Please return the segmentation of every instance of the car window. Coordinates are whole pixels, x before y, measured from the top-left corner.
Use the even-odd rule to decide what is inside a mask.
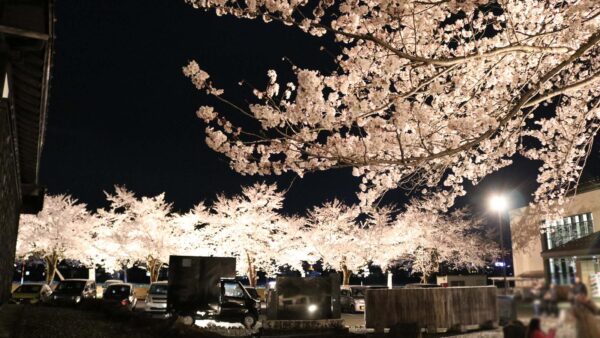
[[[167,294],[168,286],[165,284],[152,284],[149,290],[149,293],[152,294],[165,295]]]
[[[42,287],[41,285],[20,285],[15,291],[15,293],[39,293]]]
[[[76,282],[70,281],[63,281],[57,286],[57,290],[62,291],[79,291],[83,290],[85,286],[85,282],[81,282],[77,281]]]
[[[353,288],[352,291],[352,296],[355,297],[364,297],[365,295],[365,291],[367,291],[363,288]]]
[[[250,296],[254,299],[259,299],[260,297],[256,289],[252,288],[246,288],[246,290]]]
[[[349,294],[348,290],[341,290],[341,295],[344,296],[348,296]]]
[[[227,297],[242,298],[244,297],[244,293],[241,286],[239,284],[235,283],[225,283],[224,286],[224,295]]]
[[[110,299],[122,299],[127,297],[131,294],[131,290],[129,286],[127,285],[112,285],[107,288],[105,295],[104,296],[104,297]]]

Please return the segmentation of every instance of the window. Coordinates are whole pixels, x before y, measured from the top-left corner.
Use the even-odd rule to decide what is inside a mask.
[[[104,297],[108,299],[122,299],[126,298],[130,295],[131,291],[130,287],[126,285],[112,285],[107,288],[107,292],[105,293]]]
[[[591,213],[569,216],[559,220],[550,221],[546,221],[544,225],[549,230],[546,234],[548,249],[551,249],[562,245],[572,240],[589,235],[593,232],[593,222]]]
[[[243,291],[241,286],[237,283],[225,283],[224,286],[224,295],[227,297],[239,298],[243,298],[244,296],[244,291]]]
[[[3,99],[7,99],[9,95],[9,90],[7,74],[5,74],[5,78],[3,84],[2,93],[2,97]]]
[[[39,293],[42,287],[41,285],[30,285],[26,284],[18,287],[14,292],[17,293]]]
[[[57,290],[59,291],[63,291],[67,292],[72,291],[76,291],[80,292],[81,291],[85,288],[85,284],[84,282],[74,281],[63,281],[57,286]]]
[[[167,295],[168,287],[168,285],[164,284],[152,284],[149,291],[150,294]]]

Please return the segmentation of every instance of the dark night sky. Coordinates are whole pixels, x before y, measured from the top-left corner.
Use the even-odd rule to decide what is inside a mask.
[[[313,38],[294,29],[280,25],[223,17],[193,9],[181,0],[149,0],[145,1],[117,0],[79,0],[75,1],[57,1],[56,50],[51,91],[47,132],[41,170],[41,180],[51,194],[69,193],[94,209],[105,205],[103,191],[111,191],[113,184],[124,184],[138,194],[151,195],[165,191],[167,198],[179,210],[186,210],[199,201],[212,198],[219,192],[238,193],[241,185],[265,179],[261,177],[244,177],[230,170],[224,157],[210,150],[204,143],[203,123],[194,115],[198,106],[215,103],[196,90],[180,70],[189,60],[196,59],[211,75],[217,86],[224,88],[228,97],[241,98],[241,104],[248,96],[250,90],[236,86],[243,78],[261,87],[266,80],[266,71],[271,67],[282,73],[289,72],[289,65],[280,59],[286,55],[300,66],[328,69],[332,67],[331,58],[318,48],[329,40]],[[305,208],[336,197],[349,201],[355,201],[356,181],[347,170],[336,170],[323,173],[310,174],[295,182],[287,195],[286,211],[299,212]],[[473,205],[476,211],[484,210],[482,201],[493,190],[513,191],[514,206],[524,205],[535,186],[536,167],[524,160],[515,165],[487,178],[465,198],[459,201],[460,205]],[[277,180],[282,188],[288,188],[293,175],[266,179],[270,182]],[[402,193],[390,194],[389,200],[402,202]],[[592,164],[594,171],[598,168],[596,150]]]

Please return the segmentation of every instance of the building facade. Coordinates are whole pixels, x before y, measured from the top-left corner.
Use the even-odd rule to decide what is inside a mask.
[[[15,260],[15,250],[19,218],[20,213],[37,213],[42,207],[44,191],[39,182],[39,167],[44,136],[50,74],[53,46],[53,2],[49,0],[0,0],[0,91],[1,95],[0,100],[0,305],[9,298]]]
[[[599,262],[600,254],[600,181],[591,181],[582,185],[578,193],[570,198],[564,208],[563,216],[555,219],[544,219],[528,207],[510,210],[510,224],[513,247],[513,263],[516,278],[526,276],[544,276],[547,282],[562,285],[572,284],[576,276],[580,277],[596,297],[600,297],[600,266]]]

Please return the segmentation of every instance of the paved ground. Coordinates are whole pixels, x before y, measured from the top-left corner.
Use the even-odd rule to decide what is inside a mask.
[[[18,305],[4,305],[0,310],[0,337],[21,338],[97,338],[153,338],[166,337],[189,338],[193,337],[204,338],[213,338],[222,337],[211,333],[197,331],[184,326],[175,325],[171,322],[152,319],[130,313],[108,312],[103,309],[40,306]]]
[[[142,337],[156,338],[161,337],[217,337],[214,333],[180,330],[179,328],[174,331],[171,325],[164,320],[152,319],[136,314],[127,314],[123,316],[116,316],[101,310],[65,308],[59,307],[6,305],[0,309],[0,338],[13,338],[78,337],[103,337],[120,338],[131,337],[135,338]],[[542,323],[546,330],[552,326],[558,326],[557,338],[575,338],[574,325],[573,319],[568,317],[560,323],[558,318],[548,317],[542,317]],[[343,314],[342,318],[355,337],[376,337],[372,332],[364,327],[364,314]],[[449,334],[425,335],[426,338],[440,337],[491,338],[502,338],[501,330],[488,330],[471,332],[464,334]],[[526,325],[532,314],[531,308],[520,306],[519,311],[519,317]],[[144,308],[144,303],[140,302],[135,312],[141,312]],[[226,333],[218,330],[212,332]]]

